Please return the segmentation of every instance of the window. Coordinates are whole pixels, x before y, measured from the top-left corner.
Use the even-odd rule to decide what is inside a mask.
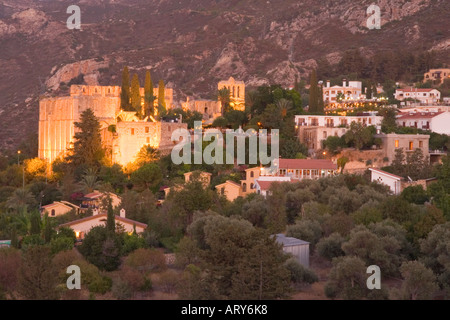
[[[224,195],[225,191],[225,189],[223,186],[221,189],[221,195]]]
[[[413,141],[410,141],[409,144],[409,150],[413,150]]]
[[[419,148],[423,148],[423,141],[419,141]]]
[[[326,139],[327,137],[327,132],[325,131],[323,131],[323,139]]]
[[[237,90],[237,96],[239,99],[240,95],[240,87],[238,87]]]
[[[149,133],[149,127],[145,127],[145,133]]]
[[[399,146],[399,140],[395,140],[395,148],[398,148]]]
[[[252,170],[250,173],[250,177],[253,178],[254,177],[254,173]]]
[[[147,137],[146,139],[146,143],[149,144],[150,142],[150,137]]]
[[[243,183],[243,192],[247,192],[247,184],[245,183]]]
[[[135,133],[134,128],[131,128],[131,135],[134,135]]]
[[[55,216],[56,213],[54,208],[53,210],[52,208],[51,212],[51,216]]]
[[[250,185],[250,189],[254,189],[254,184],[252,182]]]
[[[235,88],[233,85],[232,96],[235,97]]]

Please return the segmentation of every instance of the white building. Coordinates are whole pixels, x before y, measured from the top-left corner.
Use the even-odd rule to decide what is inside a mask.
[[[296,126],[307,126],[330,127],[347,127],[353,122],[361,123],[368,126],[374,125],[375,126],[380,126],[383,119],[383,116],[377,116],[376,113],[369,113],[359,116],[338,116],[316,115],[296,115],[294,119]]]
[[[402,89],[397,89],[394,95],[395,99],[402,101],[409,98],[417,100],[425,104],[430,104],[438,102],[440,100],[441,94],[439,90],[428,88],[406,88]]]
[[[310,243],[296,238],[291,237],[287,237],[282,234],[276,234],[276,241],[283,245],[283,252],[290,254],[301,264],[306,267],[309,267],[309,247]]]
[[[436,133],[450,135],[450,112],[417,112],[401,113],[397,118],[396,122],[398,126],[418,128],[418,129],[429,130]]]
[[[292,182],[292,181],[291,177],[279,176],[260,176],[259,178],[255,180],[255,185],[256,193],[261,195],[265,197],[270,194],[270,193],[269,189],[273,182]]]
[[[342,86],[330,86],[330,81],[326,81],[326,86],[323,87],[323,99],[325,103],[333,103],[337,102],[337,98],[339,94],[343,94],[343,100],[358,100],[365,99],[365,95],[362,95],[362,81],[349,81],[347,82],[344,78]]]
[[[371,180],[372,182],[376,182],[387,185],[389,187],[393,194],[397,195],[401,193],[401,183],[402,177],[389,173],[385,171],[373,168],[368,168],[371,172]]]

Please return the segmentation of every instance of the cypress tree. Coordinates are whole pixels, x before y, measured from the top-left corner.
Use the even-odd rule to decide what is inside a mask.
[[[158,113],[160,117],[164,115],[165,115],[166,111],[165,92],[165,87],[163,79],[159,80],[158,91]]]
[[[109,235],[114,235],[115,233],[115,217],[112,205],[112,200],[109,196],[107,200],[108,201],[107,210],[107,217],[106,228]]]
[[[372,85],[370,82],[367,87],[366,95],[366,99],[372,99]]]
[[[372,89],[372,93],[373,97],[376,97],[378,93],[377,90],[376,84],[373,84]]]
[[[144,90],[144,108],[145,116],[149,116],[154,114],[153,101],[154,101],[153,88],[153,84],[151,79],[151,75],[149,70],[147,70],[145,79]]]
[[[323,90],[323,84],[319,86],[318,101],[318,112],[322,114],[324,113],[324,107]]]
[[[41,232],[41,220],[39,212],[35,211],[34,210],[31,214],[30,219],[30,233],[31,235],[38,234],[38,236]]]
[[[75,141],[71,153],[66,158],[66,160],[75,166],[85,164],[90,167],[100,167],[103,158],[105,154],[102,145],[100,129],[100,124],[98,120],[91,109],[86,109],[80,116],[80,122],[75,122],[74,124],[77,129],[74,138]]]
[[[137,74],[134,74],[132,79],[131,86],[131,103],[132,111],[136,111],[138,113],[142,114],[141,96],[140,93],[140,86],[139,79]]]
[[[130,82],[129,71],[127,66],[125,66],[122,73],[122,78],[121,99],[121,108],[126,111],[130,111]]]
[[[44,227],[43,234],[45,242],[45,243],[49,243],[51,241],[52,233],[52,229],[51,222],[48,217],[48,213],[46,213],[44,217]]]
[[[319,91],[317,81],[316,69],[313,69],[310,79],[309,101],[309,112],[318,112],[318,99]]]

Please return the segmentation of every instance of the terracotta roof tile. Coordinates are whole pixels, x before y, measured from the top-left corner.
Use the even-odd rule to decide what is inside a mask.
[[[326,159],[279,159],[279,164],[278,168],[281,169],[317,169],[336,170],[338,166],[331,161]]]

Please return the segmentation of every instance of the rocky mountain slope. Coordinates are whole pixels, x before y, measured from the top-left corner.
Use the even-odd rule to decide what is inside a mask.
[[[60,93],[82,73],[87,84],[120,85],[120,72],[124,65],[128,65],[132,73],[137,72],[143,81],[145,69],[151,69],[154,81],[162,78],[175,89],[177,100],[183,100],[187,94],[210,98],[219,80],[232,76],[245,81],[248,86],[275,83],[292,86],[296,76],[306,79],[310,70],[316,66],[318,58],[324,57],[332,64],[337,63],[345,49],[359,48],[367,57],[379,50],[403,49],[410,50],[435,50],[441,62],[448,58],[450,43],[448,21],[450,2],[446,0],[379,0],[375,3],[381,7],[381,30],[368,30],[366,9],[374,1],[328,0],[141,0],[38,0],[3,0],[0,5],[0,149],[13,148],[30,134],[37,132],[39,96]],[[81,9],[81,30],[70,30],[66,27],[67,7],[76,3]]]

